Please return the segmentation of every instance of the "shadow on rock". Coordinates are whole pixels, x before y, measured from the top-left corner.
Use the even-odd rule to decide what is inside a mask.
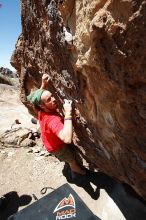
[[[119,208],[124,216],[125,216],[126,220],[136,220],[140,219],[141,220],[145,220],[146,218],[146,209],[145,202],[129,185],[125,184],[123,184],[113,179],[107,175],[103,173],[99,172],[90,172],[89,170],[90,175],[88,177],[90,180],[92,182],[97,186],[100,188],[104,189],[113,200]]]
[[[66,178],[69,183],[72,183],[78,186],[83,188],[91,197],[92,199],[97,200],[99,198],[100,192],[98,187],[96,187],[96,189],[93,188],[90,182],[89,178],[87,178],[87,176],[82,177],[84,178],[79,178],[73,179],[71,175],[71,170],[68,164],[66,163],[62,171],[63,174]]]
[[[19,197],[17,193],[18,192],[13,191],[8,193],[3,196],[2,201],[0,207],[0,220],[5,220],[10,216],[17,212],[19,207],[22,206],[24,206],[30,203],[32,199],[32,197],[28,195],[23,195]]]
[[[113,200],[119,208],[126,219],[127,220],[136,220],[140,219],[141,220],[145,220],[146,218],[146,202],[128,185],[124,183],[121,183],[112,178],[105,174],[100,172],[97,172],[87,171],[86,178],[87,179],[82,182],[78,183],[78,182],[79,181],[75,182],[71,179],[71,173],[69,168],[66,164],[63,170],[63,174],[66,178],[69,183],[73,183],[81,187],[94,199],[98,199],[100,195],[99,189],[104,189]],[[97,188],[94,192],[93,187],[91,191],[91,186],[90,182],[94,184]]]

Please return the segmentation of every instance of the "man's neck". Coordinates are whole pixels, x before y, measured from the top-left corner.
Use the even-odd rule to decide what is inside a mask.
[[[47,110],[43,110],[45,113],[53,115],[51,114],[58,114],[57,108],[56,110],[45,109]]]

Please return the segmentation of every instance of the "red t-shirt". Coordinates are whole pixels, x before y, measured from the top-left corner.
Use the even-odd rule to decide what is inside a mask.
[[[45,112],[39,111],[38,114],[38,118],[40,125],[41,131],[41,135],[42,141],[46,149],[50,152],[56,151],[62,148],[63,148],[64,144],[62,140],[57,136],[61,130],[62,130],[64,126],[63,121],[60,115],[56,113],[54,114],[49,114]]]

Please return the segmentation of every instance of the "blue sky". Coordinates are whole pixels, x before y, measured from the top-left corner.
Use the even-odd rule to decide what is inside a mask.
[[[10,65],[10,60],[12,53],[15,48],[15,44],[21,32],[21,26],[20,7],[20,0],[0,0],[0,4],[2,4],[2,7],[0,7],[0,67],[7,67],[12,70],[16,70]]]

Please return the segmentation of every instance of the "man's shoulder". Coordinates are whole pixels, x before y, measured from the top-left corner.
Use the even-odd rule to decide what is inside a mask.
[[[57,121],[55,122],[59,121],[62,121],[62,119],[61,115],[57,114],[51,114],[53,115],[49,115],[49,117],[48,117],[50,121]]]
[[[56,113],[50,113],[52,114],[45,112],[41,111],[40,110],[38,114],[39,118],[47,119],[46,120],[50,121],[54,120],[52,121],[57,120],[62,120],[62,116],[58,113],[54,112]]]

